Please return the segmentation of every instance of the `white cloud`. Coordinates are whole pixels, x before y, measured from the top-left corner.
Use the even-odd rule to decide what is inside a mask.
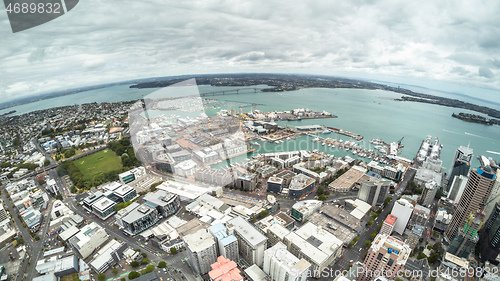
[[[495,78],[500,70],[500,16],[500,1],[492,0],[479,2],[426,0],[410,2],[392,0],[352,1],[293,1],[283,2],[259,0],[242,2],[234,0],[189,0],[169,3],[161,0],[151,1],[111,1],[83,0],[69,13],[44,25],[14,34],[8,29],[0,30],[3,45],[0,49],[0,94],[6,100],[20,96],[83,85],[157,76],[202,73],[235,72],[288,72],[336,74],[351,73],[368,77],[375,75],[418,77],[500,89],[500,81]],[[0,23],[8,27],[6,14],[0,13]]]

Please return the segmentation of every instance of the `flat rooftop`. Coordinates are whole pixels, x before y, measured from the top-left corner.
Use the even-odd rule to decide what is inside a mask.
[[[358,166],[354,166],[330,184],[329,187],[333,188],[334,189],[349,189],[366,173],[366,169],[363,168]]]
[[[388,215],[386,219],[385,219],[384,223],[388,224],[392,226],[394,225],[397,219],[397,217],[393,215],[389,214]]]
[[[226,225],[229,228],[233,228],[249,243],[253,246],[255,246],[267,240],[267,237],[265,236],[252,225],[251,224],[240,217],[235,217],[227,222]]]

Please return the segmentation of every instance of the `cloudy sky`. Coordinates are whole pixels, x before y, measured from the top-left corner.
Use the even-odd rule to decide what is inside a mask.
[[[326,74],[400,82],[407,81],[427,83],[431,81],[443,81],[458,85],[467,85],[500,90],[500,0],[468,1],[437,1],[433,0],[407,1],[390,0],[294,1],[185,0],[179,1],[151,0],[147,1],[81,0],[79,4],[67,14],[46,24],[19,33],[12,33],[5,11],[0,11],[0,94],[4,101],[21,96],[59,89],[139,78],[185,74],[246,72],[284,72]]]

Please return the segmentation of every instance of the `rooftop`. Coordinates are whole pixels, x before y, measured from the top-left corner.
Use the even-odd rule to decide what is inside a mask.
[[[248,222],[246,221],[242,218],[238,216],[228,221],[226,225],[229,228],[233,228],[249,243],[253,246],[255,246],[266,241],[268,239],[252,225]]]
[[[237,267],[236,263],[222,256],[219,256],[216,263],[211,264],[212,270],[208,273],[211,279],[215,281],[226,281],[241,280],[244,278],[240,275],[240,271]]]
[[[297,176],[293,177],[289,186],[289,189],[292,190],[301,190],[310,185],[314,183],[315,183],[315,179],[312,178],[304,174],[298,174]]]
[[[100,211],[103,211],[107,209],[116,205],[116,203],[109,199],[105,197],[102,197],[102,198],[98,200],[92,204],[92,207]]]
[[[358,166],[354,166],[330,184],[329,187],[333,188],[334,189],[348,189],[350,188],[365,174],[367,170],[364,168]]]
[[[184,241],[189,249],[193,252],[198,252],[210,247],[215,244],[215,242],[213,236],[209,233],[207,229],[201,229],[192,234],[187,235],[183,237]]]
[[[154,208],[148,206],[144,204],[142,204],[128,213],[128,214],[123,217],[122,220],[130,224],[144,217],[149,215],[150,213],[154,211]]]
[[[266,273],[255,264],[253,264],[253,265],[244,270],[245,274],[253,281],[261,281],[270,280],[270,279]]]
[[[398,255],[396,262],[404,264],[407,260],[410,254],[411,250],[409,245],[393,237],[386,234],[378,234],[373,241],[369,251],[374,251],[378,252],[382,248],[387,249],[388,252]]]
[[[388,224],[392,226],[394,226],[395,223],[397,219],[397,217],[390,214],[389,213],[387,217],[384,222],[384,223]]]

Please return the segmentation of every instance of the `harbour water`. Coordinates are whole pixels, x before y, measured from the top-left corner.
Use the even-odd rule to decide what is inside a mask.
[[[278,121],[278,125],[291,127],[316,124],[338,128],[360,134],[365,138],[358,142],[358,146],[374,149],[368,141],[372,139],[381,139],[388,143],[397,141],[404,137],[402,142],[404,146],[400,156],[413,159],[423,139],[428,135],[439,138],[443,147],[441,157],[444,166],[449,168],[456,148],[461,145],[473,147],[475,157],[480,154],[500,160],[500,134],[500,127],[469,123],[451,117],[452,113],[465,112],[478,114],[465,110],[428,104],[394,101],[402,94],[378,90],[350,89],[303,89],[296,91],[275,93],[271,92],[254,92],[253,88],[230,95],[207,97],[218,101],[207,106],[205,112],[211,116],[221,109],[234,109],[239,111],[241,105],[244,112],[254,109],[263,111],[288,110],[299,108],[321,111],[325,110],[338,116],[338,118],[315,119],[296,121]],[[126,85],[122,85],[39,101],[2,110],[0,114],[13,110],[18,114],[54,107],[94,102],[109,102],[137,100],[159,89],[131,89]],[[311,142],[311,137],[303,136],[278,144],[262,143],[254,153],[261,153],[277,151],[302,149],[323,151],[339,157],[344,155],[359,158],[348,152]],[[200,93],[205,93],[227,89],[232,87],[216,87],[202,85],[197,87]],[[355,141],[349,137],[331,133],[323,137]],[[237,156],[232,162],[238,162],[253,154]],[[478,166],[478,161],[474,160],[473,166]],[[262,104],[253,107],[251,103]],[[441,92],[432,92],[435,96]],[[221,163],[217,166],[222,166],[226,163]]]

